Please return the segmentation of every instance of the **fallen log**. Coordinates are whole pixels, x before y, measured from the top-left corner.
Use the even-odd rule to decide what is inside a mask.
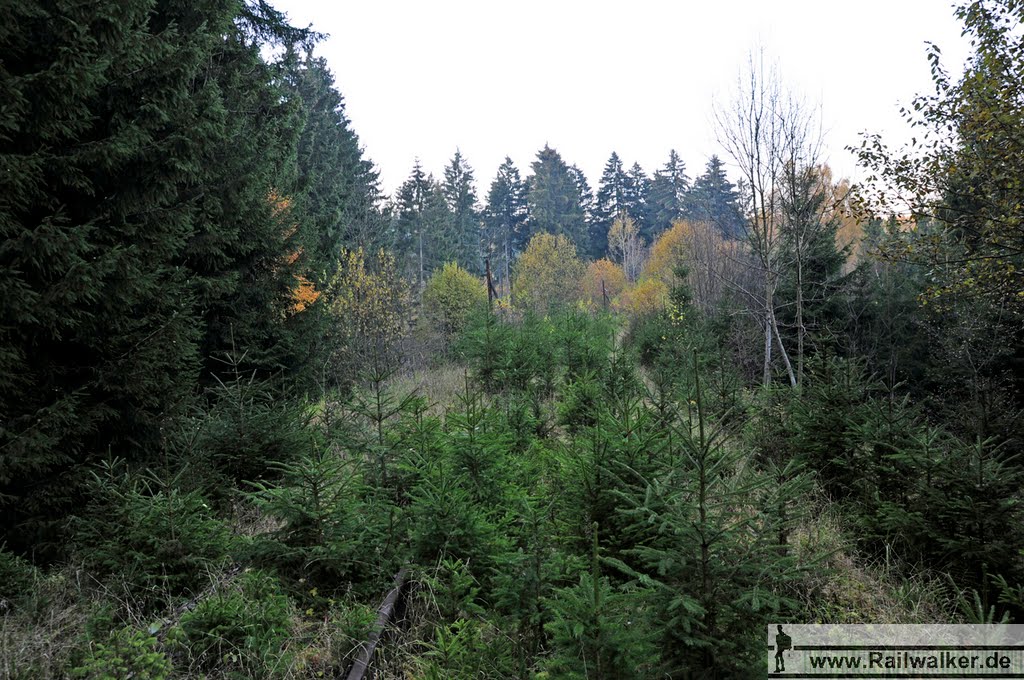
[[[394,576],[394,585],[385,598],[378,610],[378,616],[366,642],[361,645],[355,660],[347,676],[347,680],[365,680],[372,677],[371,664],[377,646],[384,632],[392,622],[402,600],[407,583],[407,570],[403,568]]]

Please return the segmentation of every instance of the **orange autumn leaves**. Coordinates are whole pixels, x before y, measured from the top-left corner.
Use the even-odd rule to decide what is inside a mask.
[[[295,280],[290,292],[290,304],[288,309],[289,313],[294,314],[300,313],[316,302],[321,296],[321,292],[317,290],[315,284],[302,274],[298,273],[293,275]],[[268,197],[273,217],[283,222],[287,222],[291,204],[290,197],[279,195],[276,190],[271,190]],[[300,245],[283,257],[285,266],[293,267],[302,255],[302,249]],[[298,224],[290,223],[285,226],[282,233],[283,241],[288,244],[298,230]]]

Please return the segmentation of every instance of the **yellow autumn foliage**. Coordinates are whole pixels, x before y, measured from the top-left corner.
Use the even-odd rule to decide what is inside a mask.
[[[666,231],[652,244],[649,257],[641,273],[641,279],[652,279],[660,281],[667,286],[674,281],[674,269],[678,264],[687,260],[689,256],[690,242],[695,232],[695,225],[688,220],[675,220],[671,228]]]
[[[515,265],[513,292],[516,306],[543,314],[553,308],[570,304],[580,297],[579,285],[586,268],[577,255],[575,244],[565,236],[542,233],[534,236]]]
[[[633,286],[625,290],[615,301],[614,306],[617,311],[633,318],[645,316],[663,311],[669,302],[669,288],[666,283],[656,278],[643,279]]]
[[[603,258],[589,264],[580,283],[580,289],[585,303],[592,308],[600,308],[604,305],[602,286],[603,281],[604,291],[610,300],[614,299],[624,291],[627,285],[626,275],[623,268],[607,259]]]
[[[361,247],[344,253],[338,271],[330,285],[331,297],[330,308],[335,346],[335,361],[338,369],[348,375],[370,364],[378,368],[395,359],[399,341],[406,335],[410,303],[409,286],[399,272],[394,256],[382,249],[370,259]]]

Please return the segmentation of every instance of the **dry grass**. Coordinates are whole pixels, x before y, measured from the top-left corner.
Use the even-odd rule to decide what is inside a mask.
[[[387,388],[394,394],[403,396],[414,392],[428,401],[428,414],[440,416],[457,404],[459,395],[466,392],[467,369],[457,364],[448,363],[438,366],[417,369],[396,377],[389,381]]]
[[[853,624],[860,623],[908,624],[915,623],[957,623],[952,619],[955,606],[945,583],[923,571],[907,576],[910,571],[893,556],[884,561],[869,563],[854,557],[852,543],[843,530],[843,520],[836,507],[820,497],[815,504],[819,512],[804,522],[790,539],[798,557],[823,552],[829,555],[822,569],[813,570],[805,582],[802,594],[804,609],[812,618],[806,622]]]
[[[35,585],[34,591],[21,606],[4,611],[0,623],[0,678],[8,679],[23,678],[53,678],[62,677],[76,643],[87,621],[87,609],[79,604],[79,587],[75,582],[75,573],[68,571],[61,572],[40,578]]]

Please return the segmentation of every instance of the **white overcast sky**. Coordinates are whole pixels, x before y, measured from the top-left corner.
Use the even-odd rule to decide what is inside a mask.
[[[439,175],[458,146],[474,169],[482,200],[499,164],[509,154],[525,177],[537,151],[547,142],[584,171],[595,190],[604,163],[614,149],[628,166],[637,160],[648,173],[663,165],[672,147],[682,155],[691,178],[699,174],[711,153],[729,160],[716,142],[711,120],[714,103],[728,100],[746,56],[760,46],[777,65],[785,84],[821,107],[828,160],[839,177],[860,175],[845,145],[857,143],[859,131],[878,131],[897,141],[908,136],[898,108],[931,87],[925,41],[940,45],[948,70],[959,73],[968,51],[949,0],[851,0],[831,3],[818,0],[637,0],[613,3],[558,0],[521,0],[517,2],[369,0],[273,0],[296,25],[310,25],[330,36],[317,48],[332,69],[354,128],[367,154],[380,170],[384,192],[391,193],[407,176],[417,156],[427,171]]]

